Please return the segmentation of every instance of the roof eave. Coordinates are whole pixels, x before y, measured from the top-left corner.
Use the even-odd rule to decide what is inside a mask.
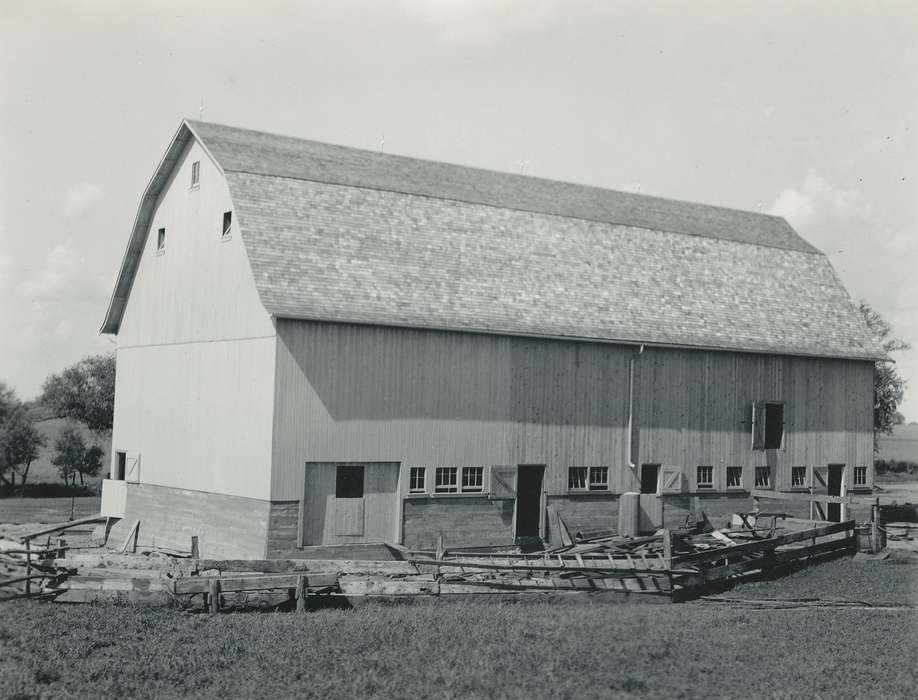
[[[655,347],[659,348],[769,355],[774,356],[805,357],[816,359],[831,359],[872,362],[891,361],[887,356],[868,353],[861,354],[847,353],[825,353],[732,346],[720,346],[708,344],[671,343],[633,338],[620,338],[546,334],[520,331],[508,331],[467,327],[458,327],[431,325],[414,325],[405,323],[299,316],[281,312],[269,312],[272,319],[326,323],[333,323],[429,331],[449,332],[577,342],[587,342],[618,345]]]

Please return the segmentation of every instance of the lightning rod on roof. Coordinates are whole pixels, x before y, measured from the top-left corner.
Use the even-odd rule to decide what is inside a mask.
[[[380,152],[383,153],[385,152],[385,137],[383,133],[382,138],[380,144]]]
[[[521,160],[519,163],[519,171],[522,175],[524,168],[528,166],[531,162],[531,161],[527,159],[528,160]]]
[[[199,108],[199,121],[203,121],[204,117],[205,105],[204,99],[202,96]]]

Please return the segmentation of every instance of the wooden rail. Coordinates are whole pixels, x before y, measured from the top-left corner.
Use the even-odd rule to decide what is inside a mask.
[[[173,581],[171,591],[175,595],[205,594],[210,613],[216,613],[220,607],[220,597],[222,593],[256,591],[287,590],[293,592],[296,599],[296,610],[302,613],[305,609],[305,598],[310,593],[337,587],[338,579],[337,573],[322,573],[268,574],[225,577],[221,576],[194,576],[178,578]]]

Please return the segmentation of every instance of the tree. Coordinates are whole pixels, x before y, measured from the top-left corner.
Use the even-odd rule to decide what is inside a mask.
[[[25,486],[31,464],[38,456],[41,448],[45,443],[45,438],[35,427],[34,420],[27,406],[18,400],[14,392],[4,384],[0,383],[0,479],[14,488],[17,474],[21,477],[20,482],[21,486]],[[9,477],[5,476],[8,471]]]
[[[103,450],[95,445],[87,446],[82,436],[75,426],[67,426],[61,430],[55,443],[55,453],[51,461],[59,470],[60,475],[66,484],[75,485],[76,475],[80,476],[81,485],[85,484],[83,476],[94,476],[98,474],[102,466]]]
[[[903,421],[903,417],[898,411],[898,407],[902,400],[907,383],[899,374],[891,359],[875,362],[874,385],[874,451],[878,451],[877,437],[881,434],[891,434],[893,427]],[[912,346],[907,342],[895,337],[889,323],[867,303],[862,301],[858,306],[870,331],[878,345],[888,357],[893,353],[908,350]]]
[[[113,421],[115,377],[115,359],[113,355],[99,355],[87,357],[59,373],[49,376],[44,383],[39,402],[50,410],[55,417],[66,417],[83,423],[98,437],[107,436],[111,432]]]
[[[78,465],[82,462],[86,447],[84,440],[76,429],[68,426],[60,431],[54,445],[55,453],[51,461],[57,468],[66,485],[74,481],[78,469]]]

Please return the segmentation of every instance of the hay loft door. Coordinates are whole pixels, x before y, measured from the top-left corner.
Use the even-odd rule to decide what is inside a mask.
[[[396,536],[399,463],[306,463],[301,523],[303,546],[379,542],[392,541]]]

